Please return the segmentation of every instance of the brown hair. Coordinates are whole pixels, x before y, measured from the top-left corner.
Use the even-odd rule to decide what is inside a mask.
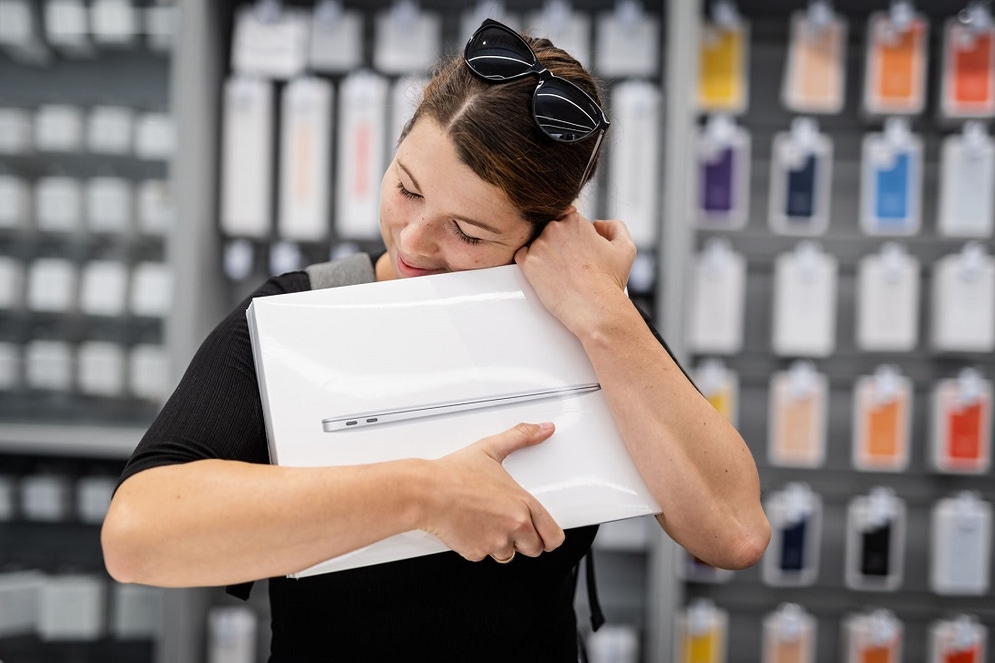
[[[538,80],[532,75],[510,82],[495,84],[482,80],[470,72],[461,55],[442,62],[424,91],[423,99],[402,133],[401,140],[418,119],[424,116],[430,117],[446,130],[454,144],[460,160],[471,168],[481,179],[502,189],[525,220],[534,226],[533,238],[577,198],[581,185],[581,180],[596,142],[595,136],[573,143],[557,142],[542,133],[533,120],[530,102]],[[603,106],[598,84],[577,60],[545,39],[524,36],[543,66],[553,74],[573,82]],[[593,177],[597,164],[597,155],[587,178]]]

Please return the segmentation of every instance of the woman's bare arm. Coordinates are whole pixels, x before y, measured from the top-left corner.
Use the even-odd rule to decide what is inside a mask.
[[[700,559],[722,568],[743,568],[757,562],[769,541],[770,529],[760,501],[759,477],[751,453],[739,433],[701,396],[652,333],[623,290],[636,252],[623,223],[616,221],[589,222],[571,210],[562,219],[550,224],[529,248],[520,250],[516,260],[546,306],[579,338],[592,363],[622,436],[641,474],[663,510],[657,519],[670,536]]]
[[[416,529],[427,530],[468,559],[479,560],[492,553],[499,558],[509,557],[513,549],[532,556],[559,546],[565,535],[541,505],[507,474],[500,463],[512,451],[542,442],[554,432],[551,426],[521,424],[435,461],[409,460],[358,466],[315,468],[291,468],[223,460],[203,460],[148,469],[125,480],[116,492],[101,532],[104,557],[109,573],[119,581],[164,586],[224,585],[292,573],[399,533]]]

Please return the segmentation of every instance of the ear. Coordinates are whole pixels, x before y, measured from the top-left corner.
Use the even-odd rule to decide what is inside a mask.
[[[558,217],[554,220],[559,221],[563,219],[572,214],[577,213],[577,209],[575,205],[570,205],[562,211]]]

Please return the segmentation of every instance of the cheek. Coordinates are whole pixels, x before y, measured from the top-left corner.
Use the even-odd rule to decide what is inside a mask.
[[[381,196],[380,211],[380,221],[381,227],[388,228],[395,228],[402,224],[404,213],[403,209],[393,197],[387,193]]]
[[[385,173],[381,183],[379,212],[380,216],[380,223],[381,227],[387,226],[393,224],[398,215],[396,196],[396,190],[393,185],[388,179],[388,174]]]
[[[483,268],[500,266],[509,264],[513,261],[514,251],[509,248],[502,247],[500,248],[493,247],[485,250],[466,252],[461,255],[463,268],[478,269]]]

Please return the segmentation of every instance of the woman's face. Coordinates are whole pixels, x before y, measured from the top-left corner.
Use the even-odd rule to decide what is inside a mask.
[[[530,238],[531,226],[521,216],[501,189],[484,181],[459,159],[451,139],[436,122],[423,117],[414,125],[400,145],[384,176],[381,189],[380,226],[387,253],[377,264],[377,279],[381,280],[497,266],[512,263],[515,252]]]

